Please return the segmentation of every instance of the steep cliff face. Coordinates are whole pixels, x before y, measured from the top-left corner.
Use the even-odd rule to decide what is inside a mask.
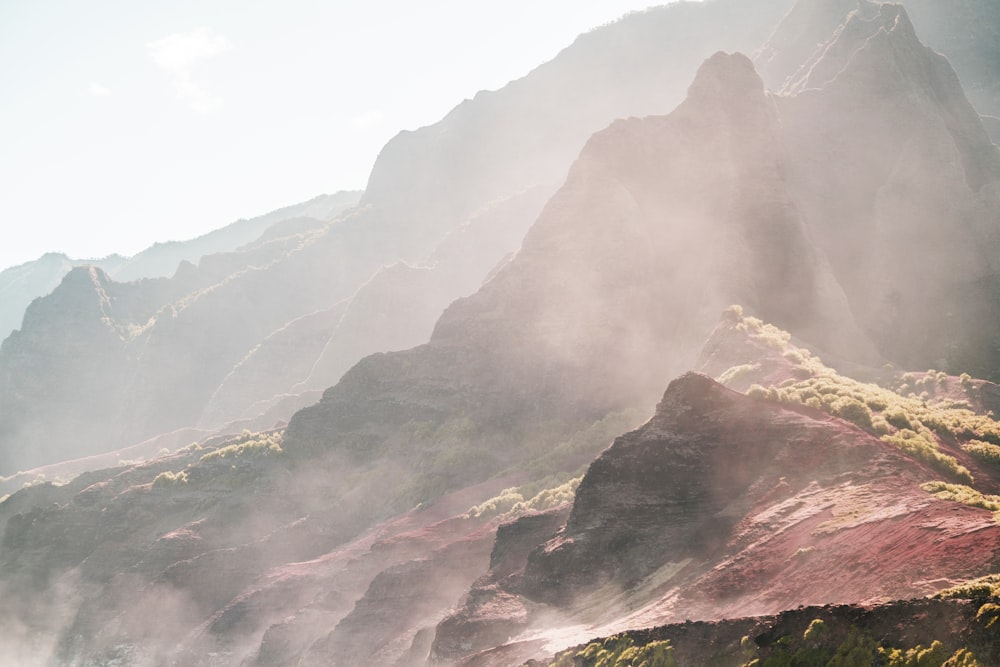
[[[529,627],[531,617],[528,612],[538,606],[508,590],[512,582],[523,574],[528,555],[540,545],[552,538],[564,525],[570,509],[567,504],[547,512],[529,514],[497,528],[495,540],[489,563],[489,572],[477,580],[466,595],[462,605],[437,624],[428,658],[430,664],[444,664],[503,645]]]
[[[969,99],[978,112],[994,127],[1000,111],[1000,90],[996,85],[995,69],[1000,57],[997,36],[1000,32],[1000,11],[991,0],[902,0],[899,4],[903,5],[913,21],[920,40],[932,49],[946,56],[956,72]],[[754,55],[755,62],[769,88],[775,91],[785,89],[793,82],[804,63],[814,63],[831,45],[835,34],[847,28],[848,15],[854,11],[859,19],[869,20],[878,15],[881,3],[870,0],[799,0],[785,16],[765,43]],[[849,29],[861,27],[857,23]]]
[[[746,56],[718,54],[703,64],[685,102],[669,116],[619,121],[592,138],[563,185],[527,235],[520,252],[473,296],[453,303],[439,320],[429,345],[408,352],[371,357],[357,366],[315,406],[296,415],[288,430],[290,450],[315,451],[334,441],[381,440],[407,422],[466,416],[486,441],[510,443],[485,453],[500,469],[531,453],[518,443],[518,428],[530,431],[538,420],[598,419],[611,410],[652,403],[664,379],[690,364],[724,306],[739,300],[833,347],[857,349],[864,344],[821,255],[817,255],[785,185],[784,154],[773,104]]]
[[[753,56],[758,70],[769,88],[779,92],[789,83],[789,79],[806,63],[810,62],[830,39],[839,26],[843,24],[850,13],[855,12],[861,17],[868,18],[877,13],[879,3],[868,0],[798,0],[778,24],[766,43]]]
[[[979,113],[992,117],[991,127],[997,130],[996,117],[1000,115],[1000,87],[997,83],[995,73],[1000,57],[1000,7],[988,0],[950,0],[943,2],[928,0],[909,0],[904,3],[916,26],[921,39],[932,48],[946,55],[958,74],[968,97]],[[993,131],[994,142],[1000,142],[1000,133]]]
[[[798,203],[821,248],[825,251],[860,323],[890,360],[908,367],[935,366],[991,377],[997,366],[989,340],[998,314],[993,300],[986,297],[998,280],[994,256],[1000,242],[995,216],[1000,178],[1000,153],[990,141],[947,61],[920,44],[902,7],[884,4],[877,16],[867,21],[856,13],[810,70],[822,87],[807,86],[798,96],[777,98],[793,166],[788,173]],[[822,84],[820,73],[837,71],[835,77]]]
[[[561,182],[566,169],[591,134],[616,118],[667,112],[682,99],[691,74],[704,59],[719,49],[749,51],[757,47],[791,4],[790,0],[756,0],[749,2],[714,0],[700,4],[678,3],[637,12],[580,37],[554,59],[499,91],[485,91],[457,106],[443,121],[416,131],[400,133],[384,147],[372,171],[363,201],[384,205],[393,217],[407,222],[414,232],[456,217],[466,217],[485,202],[542,183]],[[442,184],[450,189],[447,198],[441,195]],[[416,160],[422,165],[418,171],[411,167]]]

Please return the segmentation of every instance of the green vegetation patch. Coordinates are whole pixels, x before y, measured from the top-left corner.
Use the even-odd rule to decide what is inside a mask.
[[[782,353],[783,357],[795,364],[795,377],[804,379],[787,381],[777,386],[752,385],[746,394],[760,399],[806,406],[846,420],[956,480],[970,484],[974,481],[971,472],[954,457],[940,451],[939,440],[967,441],[978,457],[1000,455],[1000,446],[995,453],[985,445],[1000,445],[1000,424],[990,417],[973,412],[966,403],[946,399],[929,403],[928,397],[948,380],[947,374],[931,370],[924,374],[904,373],[896,390],[871,383],[864,383],[839,374],[807,350],[793,346],[787,333],[756,318],[743,316],[741,311],[727,311],[737,330],[745,331],[750,338]],[[750,370],[744,365],[727,370],[720,378],[745,375]],[[912,389],[906,396],[900,393]]]
[[[737,658],[741,667],[870,667],[875,664],[890,667],[985,667],[968,648],[963,647],[953,651],[937,640],[910,648],[887,647],[854,625],[845,633],[832,633],[823,619],[813,619],[801,636],[790,634],[779,637],[768,647],[760,648],[745,636],[737,650],[741,656],[716,655],[715,659],[723,659],[723,664],[735,664],[728,659]],[[639,646],[627,632],[600,640],[593,641],[583,648],[570,649],[559,654],[547,667],[675,667],[680,664],[669,640],[654,641]]]
[[[634,640],[625,633],[591,643],[581,650],[572,650],[562,653],[555,662],[551,663],[549,667],[569,667],[573,666],[592,667],[678,667],[678,663],[674,655],[674,650],[669,641],[655,641],[639,646],[635,645]]]
[[[745,662],[741,667],[870,667],[874,665],[883,665],[887,667],[983,667],[967,648],[961,648],[952,653],[939,641],[933,641],[927,647],[920,645],[907,649],[882,646],[869,635],[855,627],[851,628],[846,638],[837,645],[831,645],[824,623],[821,619],[814,619],[801,638],[788,635],[779,638],[770,649],[768,655]]]
[[[538,490],[539,483],[504,489],[501,493],[479,505],[470,508],[467,515],[473,518],[490,518],[495,517],[512,518],[534,511],[542,511],[556,507],[574,500],[576,490],[583,478],[582,475],[560,484]]]
[[[165,471],[157,475],[153,481],[153,488],[168,488],[188,483],[188,475],[186,471],[173,472],[171,471]]]
[[[991,443],[973,439],[961,446],[963,450],[985,462],[993,465],[1000,466],[1000,446]]]
[[[273,432],[255,433],[245,431],[238,441],[205,454],[201,456],[200,461],[204,463],[226,459],[232,459],[246,457],[254,457],[275,456],[283,453],[282,444],[282,432],[278,431]]]
[[[992,574],[969,581],[959,585],[941,590],[933,597],[941,599],[958,599],[979,600],[994,599],[1000,603],[1000,574]]]
[[[988,510],[994,513],[994,516],[1000,524],[1000,496],[984,494],[975,489],[965,485],[951,484],[941,481],[935,481],[922,484],[921,489],[943,500],[958,502],[970,506]]]

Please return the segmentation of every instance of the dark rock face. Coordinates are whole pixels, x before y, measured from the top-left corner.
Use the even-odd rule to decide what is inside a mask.
[[[539,544],[552,538],[565,523],[569,510],[567,506],[542,513],[530,514],[498,527],[490,560],[489,573],[476,581],[458,610],[450,614],[437,625],[428,660],[433,664],[445,664],[462,657],[503,644],[529,626],[529,603],[512,592],[523,571],[528,554]]]
[[[754,401],[723,387],[704,375],[688,374],[672,382],[657,409],[656,416],[642,428],[621,438],[591,465],[580,487],[564,533],[530,555],[521,589],[535,600],[567,605],[580,592],[611,582],[628,588],[668,562],[711,558],[727,544],[741,516],[731,505],[741,503],[763,479],[778,479],[784,472],[793,473],[798,466],[786,470],[784,463],[799,457],[810,464],[801,474],[821,482],[845,472],[863,469],[886,473],[892,460],[872,438],[826,425],[814,415],[796,414],[773,404]],[[794,486],[802,482],[785,475],[786,482]]]
[[[396,664],[408,654],[413,638],[413,628],[432,628],[442,614],[458,601],[471,583],[486,567],[491,531],[484,531],[475,539],[457,541],[427,559],[411,561],[379,573],[348,615],[343,618],[326,638],[313,644],[303,658],[304,665],[320,665]]]

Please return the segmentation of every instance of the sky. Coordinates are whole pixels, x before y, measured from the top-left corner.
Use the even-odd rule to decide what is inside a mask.
[[[457,104],[480,90],[496,89],[553,57],[580,33],[656,3],[645,0],[431,0],[420,3],[397,0],[269,0],[0,0],[0,269],[32,260],[51,250],[79,259],[135,253],[155,242],[192,238],[235,221],[343,189],[363,189],[378,151],[397,132],[435,123]]]

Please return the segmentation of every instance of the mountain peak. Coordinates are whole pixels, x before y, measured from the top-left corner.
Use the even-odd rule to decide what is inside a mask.
[[[725,402],[725,395],[732,392],[705,374],[694,372],[688,372],[670,382],[656,410],[656,417],[661,418],[672,418],[693,408],[697,407],[700,411],[704,411],[709,405],[720,405]]]
[[[803,63],[813,60],[822,52],[835,32],[842,28],[846,18],[853,13],[868,19],[878,14],[879,4],[870,0],[798,0],[776,28],[765,44],[754,55],[755,64],[769,87],[774,90],[781,90],[791,76],[795,74]]]
[[[892,32],[898,35],[903,34],[912,39],[916,39],[916,32],[903,5],[891,3],[884,3],[879,8],[879,19],[882,25],[881,31]]]
[[[984,183],[1000,178],[1000,162],[978,115],[966,98],[958,77],[947,59],[926,46],[920,40],[905,8],[901,4],[882,4],[878,16],[867,21],[856,12],[809,71],[807,87],[822,87],[828,83],[814,73],[821,70],[838,72],[828,82],[856,97],[880,98],[923,118],[946,127],[961,155],[967,183],[972,190],[978,190]]]
[[[733,96],[757,93],[764,89],[763,82],[757,73],[751,60],[745,54],[719,51],[710,57],[700,66],[688,92],[689,99],[701,99],[716,100],[722,97],[728,98]]]

